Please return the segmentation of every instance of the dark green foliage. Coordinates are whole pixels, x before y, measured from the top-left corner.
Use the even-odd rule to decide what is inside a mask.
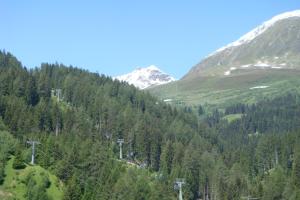
[[[152,199],[155,200],[166,199],[170,199],[170,195],[167,187],[166,189],[163,185],[159,185],[156,181],[155,183],[155,187],[151,187],[150,183],[151,179],[149,178],[149,174],[139,172],[137,169],[129,169],[118,181],[115,185],[113,191],[113,195],[112,199],[119,200],[123,199],[142,200]]]
[[[293,168],[292,170],[294,183],[296,187],[300,189],[300,153],[298,150],[296,153],[295,151],[294,159]],[[299,149],[299,146],[297,146],[297,149]]]
[[[204,106],[199,105],[198,108],[198,115],[200,116],[204,114],[205,112],[204,108],[202,107]]]
[[[2,119],[2,117],[0,117],[0,131],[7,131],[8,129],[4,123]]]
[[[74,176],[68,181],[67,186],[64,197],[64,200],[80,200],[81,192],[80,188],[79,183],[75,177]]]
[[[40,182],[41,187],[46,188],[46,189],[50,187],[51,183],[49,179],[48,175],[43,172],[42,171],[39,175],[41,183]]]
[[[286,178],[282,168],[278,167],[278,168],[272,170],[268,176],[266,178],[264,189],[263,199],[270,200],[279,200],[283,199],[283,193],[284,187],[286,183]]]
[[[10,154],[14,153],[14,151],[16,146],[16,142],[14,138],[6,131],[2,131],[0,128],[0,186],[3,182],[5,177],[5,173],[4,172],[5,166],[10,155]],[[2,129],[6,129],[5,126],[5,125],[1,126],[5,128]],[[1,118],[0,120],[0,127],[1,125]]]
[[[0,162],[0,185],[3,184],[5,176],[4,171],[4,167],[6,166],[3,166],[3,162]]]
[[[23,155],[22,157],[22,152],[20,148],[17,148],[16,152],[15,153],[15,157],[13,163],[13,168],[16,169],[24,169],[26,166],[24,162]]]
[[[50,185],[46,182],[50,182],[49,181],[45,175],[41,174],[39,175],[42,180],[41,184],[37,182],[35,178],[36,175],[33,173],[29,173],[26,179],[27,190],[26,199],[31,200],[39,200],[44,199],[42,200],[47,200],[49,199],[47,195],[46,190],[49,186]]]
[[[23,144],[29,139],[35,139],[40,141],[36,154],[36,163],[50,170],[58,176],[65,187],[64,200],[79,199],[85,200],[112,199],[176,199],[177,191],[172,190],[175,178],[185,178],[184,199],[237,199],[249,195],[265,199],[298,199],[300,190],[299,137],[300,130],[299,121],[300,100],[298,96],[292,94],[271,100],[265,100],[254,105],[237,104],[226,108],[224,112],[216,109],[209,117],[205,115],[205,107],[199,106],[195,115],[190,107],[174,108],[155,98],[145,91],[141,91],[125,83],[114,81],[108,77],[76,68],[57,64],[42,64],[40,69],[26,70],[11,54],[0,52],[0,139],[1,144],[0,149],[0,183],[4,176],[3,169],[10,154],[15,154],[14,167],[18,168],[24,164],[22,156],[25,151],[25,146],[20,144],[17,149],[14,137]],[[27,185],[27,199],[47,199],[46,191],[50,186],[49,178],[43,173],[28,176]],[[141,168],[137,168],[125,162],[117,160],[119,149],[116,142],[118,138],[124,139],[123,156]],[[242,117],[231,122],[222,118],[229,114],[241,114]],[[59,99],[55,93],[55,89],[61,89],[62,93]],[[1,130],[8,130],[10,134]]]
[[[174,156],[174,151],[172,143],[169,141],[167,141],[166,145],[163,152],[162,151],[161,158],[161,167],[162,171],[166,174],[164,175],[169,175],[171,172],[172,168],[172,164]]]

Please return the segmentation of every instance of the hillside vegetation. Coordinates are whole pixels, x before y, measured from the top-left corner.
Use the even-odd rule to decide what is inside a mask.
[[[259,34],[257,34],[265,28],[265,25],[259,26],[248,34],[245,40],[239,40],[234,43],[236,45],[230,45],[209,55],[197,64],[179,81],[164,85],[151,88],[148,91],[162,99],[173,99],[172,104],[185,104],[191,106],[205,105],[208,108],[223,108],[231,104],[243,102],[249,104],[257,102],[265,98],[272,98],[284,95],[291,91],[299,93],[299,87],[300,83],[299,79],[300,71],[300,39],[299,35],[300,27],[300,19],[298,15],[297,17],[285,17],[280,20],[273,22],[266,30]],[[251,35],[256,35],[252,39]]]
[[[204,106],[208,109],[215,108],[224,108],[233,104],[242,102],[246,104],[253,104],[266,98],[270,99],[284,95],[290,92],[299,92],[300,79],[299,81],[300,70],[291,70],[266,69],[264,70],[251,70],[245,71],[241,74],[237,71],[235,75],[220,77],[200,77],[188,80],[181,80],[168,84],[155,87],[149,89],[149,92],[161,99],[172,99],[171,104],[173,105],[182,104],[192,106],[196,106],[200,105]],[[265,88],[254,88],[260,86],[268,86]]]
[[[178,191],[174,189],[174,181],[178,178],[184,178],[183,195],[185,199],[208,199],[237,200],[249,195],[263,199],[286,199],[295,200],[300,198],[300,142],[299,111],[300,107],[299,96],[294,93],[270,100],[265,99],[255,104],[235,104],[221,110],[217,109],[207,116],[199,109],[198,116],[188,107],[173,107],[152,96],[146,91],[141,91],[125,83],[114,81],[108,77],[73,67],[60,64],[42,64],[39,68],[27,70],[11,53],[0,52],[0,131],[1,152],[0,163],[0,195],[6,198],[45,199],[83,200],[116,199],[177,199]],[[36,146],[36,166],[28,165],[31,147],[26,144],[26,140],[38,140],[41,144]],[[119,150],[117,139],[124,139],[122,161],[118,160]]]
[[[14,157],[12,157],[7,163],[4,170],[5,178],[3,184],[0,188],[1,192],[1,199],[7,200],[12,199],[17,199],[22,200],[29,199],[33,200],[48,199],[59,200],[63,199],[63,186],[61,182],[55,176],[51,174],[46,170],[38,166],[27,166],[23,169],[13,169]]]

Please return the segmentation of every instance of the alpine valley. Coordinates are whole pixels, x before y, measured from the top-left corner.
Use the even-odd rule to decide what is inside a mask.
[[[239,200],[243,199],[276,200],[300,200],[300,97],[299,90],[300,78],[300,10],[279,15],[264,23],[238,40],[214,52],[190,70],[181,80],[177,81],[154,66],[137,69],[132,73],[114,78],[79,68],[62,64],[43,63],[34,68],[27,68],[11,53],[0,50],[0,200],[184,200]]]
[[[299,91],[300,79],[299,80],[300,70],[300,10],[284,13],[274,17],[243,36],[240,39],[221,48],[209,55],[198,64],[193,67],[181,80],[165,85],[153,88],[149,91],[163,99],[172,99],[174,103],[184,103],[188,105],[195,105],[200,104],[215,107],[216,105],[221,106],[236,102],[252,103],[267,97],[275,97],[290,91]]]

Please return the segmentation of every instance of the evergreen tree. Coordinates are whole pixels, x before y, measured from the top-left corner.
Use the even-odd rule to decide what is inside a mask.
[[[23,160],[22,152],[20,147],[18,147],[15,153],[15,157],[13,163],[13,168],[16,169],[24,169],[26,167],[24,163],[24,158]]]

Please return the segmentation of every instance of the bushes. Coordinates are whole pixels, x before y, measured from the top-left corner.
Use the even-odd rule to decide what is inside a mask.
[[[42,172],[37,176],[32,170],[27,176],[25,180],[25,184],[27,185],[26,199],[31,200],[48,200],[49,198],[47,195],[46,189],[49,188],[51,183],[50,182],[48,175],[43,172]]]
[[[23,169],[27,166],[24,164],[24,161],[21,150],[19,149],[17,149],[15,154],[15,158],[13,162],[13,168],[16,169]]]
[[[48,196],[47,196],[45,188],[40,185],[38,185],[36,181],[32,178],[30,178],[28,183],[27,188],[26,198],[29,200],[48,200]]]
[[[3,184],[5,176],[4,171],[4,166],[2,162],[0,160],[0,185]]]
[[[51,183],[49,179],[49,178],[48,174],[46,174],[43,172],[41,172],[40,175],[41,182],[41,186],[46,189],[50,187]]]
[[[6,131],[1,131],[5,129],[1,117],[0,118],[0,186],[4,181],[5,175],[4,170],[5,166],[10,154],[13,153],[16,145],[16,140]]]
[[[13,153],[14,153],[16,146],[17,142],[14,138],[10,133],[6,131],[1,131],[0,129],[0,160],[5,161],[3,160],[7,160],[8,156]]]

